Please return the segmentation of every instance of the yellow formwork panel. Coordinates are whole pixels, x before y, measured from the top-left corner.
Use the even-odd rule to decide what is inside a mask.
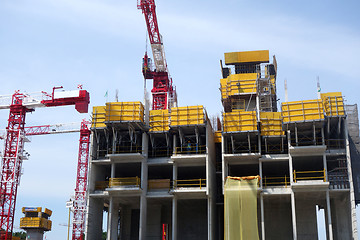
[[[222,141],[222,135],[221,131],[216,131],[214,135],[214,142],[217,143],[221,143]]]
[[[109,102],[107,103],[106,104],[106,110],[105,121],[126,122],[144,122],[144,107],[142,103],[140,102]]]
[[[282,131],[282,119],[281,112],[260,112],[261,130],[261,135],[264,136],[277,136],[284,135],[284,131]]]
[[[225,53],[225,64],[227,65],[232,64],[251,63],[268,63],[269,61],[269,50],[260,50],[256,51],[251,51],[237,52],[233,52]]]
[[[257,91],[256,81],[257,77],[257,73],[247,73],[243,74],[234,74],[230,75],[227,79],[227,96],[237,95],[245,93],[256,93]]]
[[[297,122],[312,121],[316,121],[323,120],[324,118],[324,112],[322,100],[316,99],[315,100],[297,101],[290,102],[286,102],[282,103],[282,115],[283,123]]]
[[[24,217],[20,219],[20,228],[25,228],[23,229],[30,228],[36,228],[45,229],[46,231],[50,231],[52,226],[52,221],[48,219],[36,217]]]
[[[150,113],[149,121],[150,129],[151,132],[162,132],[169,131],[170,125],[170,118],[169,120],[170,115],[168,110],[151,110]]]
[[[221,97],[222,99],[226,99],[227,97],[227,78],[223,79],[220,79],[220,85]]]
[[[344,116],[345,114],[344,104],[343,97],[341,92],[332,92],[328,93],[322,93],[321,96],[324,106],[324,111],[325,109],[326,116]]]
[[[44,213],[50,216],[52,215],[52,211],[49,209],[45,208]]]
[[[106,127],[105,122],[104,124],[106,112],[106,107],[104,106],[95,106],[93,107],[92,120],[92,128],[101,128]]]
[[[200,106],[191,106],[181,107],[171,108],[171,120],[170,125],[173,126],[177,126],[196,125],[200,125],[205,124],[205,116],[204,109],[202,105],[198,105]]]
[[[223,132],[241,132],[256,131],[257,129],[257,125],[256,112],[254,111],[242,111],[234,110],[231,112],[223,113]]]

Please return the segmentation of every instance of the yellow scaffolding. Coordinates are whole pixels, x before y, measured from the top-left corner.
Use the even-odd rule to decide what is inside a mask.
[[[234,110],[231,112],[227,112],[223,113],[223,132],[241,132],[256,131],[257,129],[257,125],[256,112],[254,111],[244,111]]]
[[[225,64],[228,65],[238,64],[245,63],[268,63],[269,61],[269,50],[260,50],[256,51],[249,51],[237,52],[233,52],[225,53]]]
[[[260,112],[261,130],[261,135],[264,136],[279,136],[284,135],[284,131],[282,129],[282,121],[281,112]]]
[[[126,178],[110,178],[109,181],[109,187],[129,186],[141,187],[140,186],[141,182],[139,177],[128,177]]]
[[[95,106],[93,107],[92,120],[92,128],[102,128],[106,127],[105,123],[104,122],[105,120],[106,110],[105,106]]]
[[[282,113],[283,123],[299,122],[310,121],[315,121],[324,120],[324,110],[322,100],[316,99],[314,100],[296,101],[290,102],[286,102],[282,103]]]
[[[109,102],[107,103],[106,104],[106,112],[105,121],[126,122],[144,122],[144,107],[142,103],[140,102]]]
[[[173,126],[177,126],[196,125],[201,125],[205,124],[206,116],[206,114],[203,106],[201,105],[197,105],[199,106],[191,106],[181,107],[171,108],[171,121],[170,125]]]
[[[331,92],[327,93],[322,93],[321,96],[324,106],[324,111],[325,109],[326,116],[344,116],[345,114],[344,104],[343,97],[341,92]]]
[[[170,118],[169,120],[170,115],[168,110],[151,110],[150,113],[149,123],[151,132],[164,132],[169,131],[170,125]]]

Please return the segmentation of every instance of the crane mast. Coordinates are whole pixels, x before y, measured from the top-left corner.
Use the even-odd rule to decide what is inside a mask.
[[[55,88],[54,86],[52,94],[41,92],[40,96],[21,93],[17,91],[11,96],[0,97],[0,109],[10,109],[8,123],[5,140],[5,147],[1,164],[0,199],[0,240],[11,240],[14,220],[17,190],[20,180],[23,159],[26,159],[23,155],[24,151],[25,129],[25,121],[26,113],[34,111],[38,107],[50,107],[70,105],[75,105],[75,107],[80,113],[84,113],[88,112],[89,94],[86,90],[67,91],[55,92],[56,89],[63,88],[61,87]]]
[[[155,69],[152,69],[151,60],[148,56],[146,51],[143,60],[143,74],[145,79],[153,79],[153,89],[151,90],[153,98],[152,110],[166,109],[177,106],[177,99],[176,90],[173,86],[172,80],[168,71],[163,44],[162,37],[159,30],[156,12],[156,6],[154,0],[138,0],[138,9],[141,9],[143,14],[144,14],[148,33],[154,59]]]

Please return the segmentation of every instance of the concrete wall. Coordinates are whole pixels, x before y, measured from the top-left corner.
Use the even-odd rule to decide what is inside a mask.
[[[352,240],[351,232],[352,232],[351,228],[350,209],[350,201],[348,196],[344,196],[342,199],[334,198],[336,199],[331,199],[331,212],[332,224],[333,228],[334,240]],[[345,192],[344,195],[346,194]]]
[[[316,204],[313,202],[305,199],[301,199],[297,198],[295,193],[296,218],[297,230],[297,234],[298,240],[314,240],[318,239],[317,225]]]
[[[288,240],[293,238],[292,231],[292,224],[291,209],[290,196],[284,196],[283,198],[275,197],[264,197],[264,208],[265,230],[265,234],[266,240]],[[261,229],[259,225],[259,232],[261,232]]]
[[[161,235],[162,229],[161,230],[162,225],[161,220],[161,210],[162,206],[161,205],[157,205],[151,204],[153,205],[148,204],[147,215],[147,225],[146,240],[157,240],[161,239]]]
[[[207,211],[207,199],[203,199],[199,200],[178,200],[178,240],[208,240],[208,234]]]
[[[87,230],[85,238],[87,240],[97,240],[101,239],[102,235],[103,214],[104,204],[104,200],[100,198],[94,198],[90,197],[88,203],[89,207],[88,205],[89,212],[88,210],[87,225]]]

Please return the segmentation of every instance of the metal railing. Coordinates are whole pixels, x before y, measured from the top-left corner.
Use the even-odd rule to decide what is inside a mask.
[[[191,179],[187,180],[173,180],[173,187],[174,189],[179,188],[198,188],[202,189],[202,188],[206,187],[206,179]]]
[[[317,171],[298,171],[294,170],[293,173],[294,180],[295,184],[298,180],[324,180],[322,181],[326,182],[326,172],[324,168],[323,170]]]
[[[266,175],[263,179],[263,185],[266,187],[270,185],[271,186],[284,186],[286,187],[290,185],[290,177],[286,176],[280,177],[266,177]]]
[[[109,187],[114,187],[127,186],[131,186],[140,187],[141,181],[142,180],[138,177],[128,177],[126,178],[110,178],[109,181]]]
[[[109,181],[98,181],[96,182],[95,183],[95,190],[100,190],[102,191],[109,187]]]
[[[191,146],[176,147],[175,150],[174,154],[205,154],[206,152],[206,145],[196,146],[198,145],[189,145]]]

